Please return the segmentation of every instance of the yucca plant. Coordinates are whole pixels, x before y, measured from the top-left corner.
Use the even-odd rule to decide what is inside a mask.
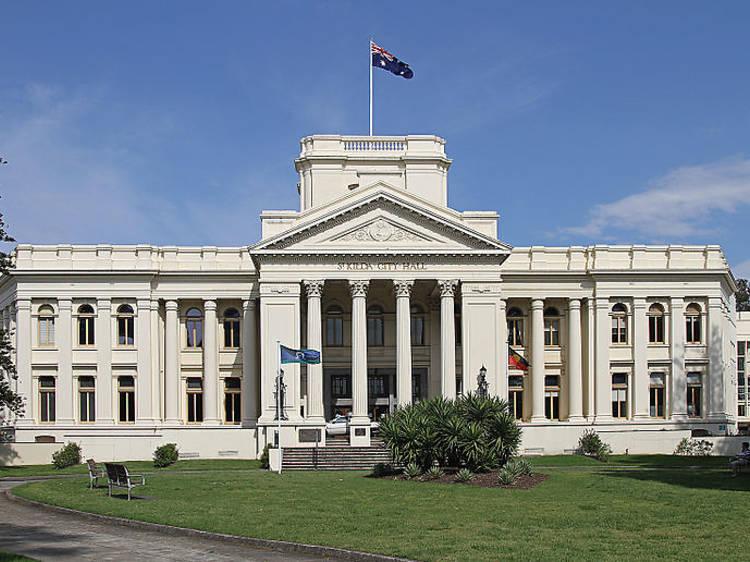
[[[422,471],[420,467],[415,463],[410,463],[405,466],[403,474],[408,479],[416,479],[422,475]]]
[[[519,475],[513,468],[506,465],[498,471],[498,481],[500,485],[510,486],[516,483],[519,477]]]
[[[455,481],[464,483],[468,482],[473,479],[474,475],[468,468],[462,468],[455,474]]]
[[[530,476],[532,473],[532,469],[531,465],[528,460],[524,459],[517,458],[513,458],[506,463],[505,467],[512,471],[519,476]]]
[[[436,465],[427,470],[423,475],[428,479],[437,479],[442,477],[446,474],[440,467]]]

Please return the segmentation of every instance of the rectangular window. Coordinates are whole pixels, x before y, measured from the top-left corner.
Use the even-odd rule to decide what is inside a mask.
[[[333,398],[351,398],[350,379],[351,381],[350,375],[331,375],[332,393]]]
[[[512,346],[516,346],[518,347],[523,346],[523,319],[512,319],[507,321],[508,327],[508,332],[509,344]]]
[[[383,321],[383,317],[379,317],[369,316],[367,319],[367,342],[368,346],[384,346],[383,338],[384,334]]]
[[[689,417],[702,417],[702,372],[689,372],[687,375],[687,412]]]
[[[326,320],[326,346],[343,346],[343,319],[340,317],[328,317]]]
[[[559,333],[560,329],[560,323],[559,319],[544,319],[544,341],[546,347],[556,347],[560,345]]]
[[[93,376],[84,376],[78,378],[79,386],[79,420],[83,423],[91,423],[95,421],[95,380]]]
[[[701,343],[701,315],[686,315],[686,343]]]
[[[55,422],[56,411],[55,402],[55,378],[50,376],[39,377],[40,414],[40,422],[45,423],[51,423]]]
[[[627,373],[614,373],[612,376],[612,416],[615,418],[619,418],[623,419],[628,417],[628,377]]]
[[[422,398],[422,378],[420,374],[412,374],[412,402],[414,403],[419,402]]]
[[[560,379],[558,375],[547,375],[545,378],[545,417],[551,420],[559,420]]]
[[[202,348],[202,319],[192,319],[188,318],[186,322],[187,339],[186,344],[187,348]]]
[[[612,344],[628,344],[627,331],[627,317],[624,315],[612,316]]]
[[[662,344],[665,342],[664,333],[664,315],[652,315],[648,317],[649,325],[649,343],[654,344]]]
[[[650,417],[665,418],[665,373],[652,373],[650,376],[650,385],[649,390],[650,398],[649,407],[650,405],[649,413]]]
[[[55,346],[55,325],[53,316],[40,316],[38,320],[39,324],[39,346]]]
[[[93,346],[95,342],[94,337],[94,316],[80,316],[78,319],[78,346]]]
[[[225,407],[225,423],[230,424],[241,424],[241,380],[237,377],[229,377],[225,379],[225,399],[224,403]]]
[[[130,347],[134,346],[134,317],[131,315],[123,315],[117,317],[118,337],[118,346]]]
[[[523,376],[508,376],[509,398],[509,405],[510,411],[517,420],[523,419]]]
[[[424,345],[424,316],[412,316],[410,319],[410,327],[411,345]]]
[[[223,324],[224,330],[224,349],[238,349],[240,346],[240,324],[239,320],[225,320]]]
[[[388,377],[385,375],[368,375],[368,396],[370,400],[379,397],[388,397]]]
[[[192,377],[187,379],[187,422],[194,424],[201,423],[203,420],[203,404],[202,379],[197,377]]]
[[[749,342],[738,340],[737,343],[737,369],[738,391],[738,416],[746,417],[748,415],[747,402],[747,398],[748,394],[747,390],[746,367],[746,356]]]
[[[461,317],[459,313],[454,314],[455,341],[457,346],[462,346],[462,330]]]
[[[118,391],[119,413],[119,422],[124,423],[135,423],[135,385],[133,376],[120,376],[118,379]]]

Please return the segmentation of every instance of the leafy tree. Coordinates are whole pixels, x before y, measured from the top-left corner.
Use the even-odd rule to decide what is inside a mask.
[[[737,287],[737,292],[735,296],[736,300],[736,311],[750,311],[750,286],[747,279],[738,278],[736,279]]]
[[[5,376],[0,375],[0,407],[4,407],[12,413],[19,414],[23,413],[23,399],[12,390],[11,381],[17,380],[17,373],[13,358],[13,350],[10,332],[0,327],[0,373],[5,373]],[[0,251],[0,278],[8,275],[13,265],[11,256],[8,252]],[[0,243],[14,242],[13,238],[6,232],[2,214],[0,212]],[[6,160],[0,155],[0,165],[8,164]]]

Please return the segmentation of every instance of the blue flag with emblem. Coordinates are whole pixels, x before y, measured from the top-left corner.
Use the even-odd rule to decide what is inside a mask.
[[[318,351],[306,349],[301,349],[297,350],[281,345],[280,347],[281,359],[281,363],[320,364],[320,352]]]
[[[372,66],[384,69],[396,75],[410,80],[414,75],[408,64],[401,61],[381,47],[371,41],[371,50]]]

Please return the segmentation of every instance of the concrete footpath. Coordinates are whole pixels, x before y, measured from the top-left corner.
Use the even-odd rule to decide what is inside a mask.
[[[319,561],[323,559],[307,555],[266,550],[243,545],[221,542],[199,537],[181,536],[111,524],[47,510],[9,500],[4,492],[21,482],[0,482],[0,550],[21,554],[41,560],[72,561],[88,560],[107,561],[159,560],[187,562],[192,560],[211,561],[233,561],[237,560],[270,561],[288,560],[299,561]]]

